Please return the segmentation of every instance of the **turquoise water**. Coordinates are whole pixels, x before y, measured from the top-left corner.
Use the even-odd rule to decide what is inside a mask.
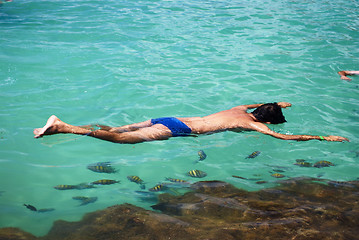
[[[86,213],[109,206],[128,202],[149,209],[153,202],[138,194],[139,186],[126,180],[128,175],[139,175],[149,188],[169,177],[198,181],[185,176],[186,171],[199,169],[209,174],[201,180],[224,180],[242,189],[255,190],[273,186],[277,180],[270,176],[274,170],[281,169],[286,177],[319,177],[339,181],[353,180],[358,178],[359,76],[353,76],[351,82],[340,80],[337,70],[359,70],[359,33],[358,2],[345,0],[333,1],[275,1],[271,0],[237,1],[94,1],[86,0],[52,1],[14,1],[0,6],[0,165],[0,227],[19,227],[36,235],[45,235],[57,218],[72,221],[78,220]],[[33,128],[42,127],[50,115],[55,114],[64,121],[76,125],[95,123],[117,126],[164,116],[202,116],[239,105],[274,101],[289,101],[294,105],[284,111],[288,123],[270,126],[275,131],[290,134],[336,135],[347,137],[351,140],[345,143],[312,141],[306,142],[283,141],[252,132],[240,133],[227,132],[193,138],[173,138],[167,141],[150,142],[133,145],[120,145],[82,136],[62,135],[50,136],[40,139],[33,139]],[[52,187],[61,184],[76,184],[98,180],[103,178],[116,179],[122,183],[92,189],[60,191]],[[119,171],[111,175],[91,172],[85,167],[95,162],[110,162]],[[304,159],[313,163],[320,160],[330,161],[336,165],[329,168],[303,168],[293,165],[296,159]],[[96,202],[85,206],[80,206],[73,196],[99,197]],[[54,212],[42,213],[31,212],[24,207],[24,203],[41,208],[56,208]],[[269,183],[260,185],[252,181],[232,177],[232,175],[261,179]],[[204,150],[207,155],[205,160],[196,164],[198,150]],[[252,160],[244,158],[257,149],[261,154]]]

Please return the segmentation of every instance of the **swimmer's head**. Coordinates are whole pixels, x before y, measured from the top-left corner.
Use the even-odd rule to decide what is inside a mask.
[[[275,102],[276,103],[269,103],[262,105],[254,110],[252,113],[253,115],[258,121],[263,122],[268,122],[272,124],[277,124],[286,122],[284,115],[283,115],[281,107]]]

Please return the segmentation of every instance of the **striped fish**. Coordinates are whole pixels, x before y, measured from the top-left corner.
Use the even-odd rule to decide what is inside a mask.
[[[55,189],[60,190],[66,190],[75,189],[79,188],[75,185],[58,185],[54,187]]]
[[[140,177],[136,176],[127,176],[127,179],[132,182],[134,182],[140,185],[141,189],[145,189],[145,185],[144,182]]]
[[[193,177],[198,178],[202,178],[208,175],[207,174],[207,173],[204,172],[200,170],[192,170],[188,172],[187,175]]]
[[[172,178],[168,178],[167,176],[166,180],[174,183],[189,183],[187,181],[179,179]]]
[[[202,160],[206,159],[207,156],[203,150],[199,150],[201,151],[198,151],[199,160],[197,161],[204,161]]]
[[[81,183],[77,185],[75,185],[76,189],[81,190],[86,189],[95,188],[92,183]]]
[[[101,179],[103,180],[99,180],[92,182],[92,184],[97,185],[109,185],[117,183],[119,183],[119,181],[107,179]]]
[[[312,165],[311,163],[307,162],[303,159],[296,159],[296,163],[293,164],[301,167],[311,167]]]
[[[271,176],[277,178],[281,178],[285,177],[285,175],[278,173],[273,173],[275,174],[271,174]]]
[[[319,161],[315,163],[314,163],[313,167],[320,168],[325,167],[334,166],[334,164],[328,161]]]
[[[162,191],[168,189],[166,188],[168,187],[163,184],[158,184],[152,188],[148,189],[149,191],[154,192]]]
[[[258,156],[261,152],[259,151],[254,151],[254,152],[247,156],[246,159],[250,158],[254,158]]]
[[[116,169],[112,167],[110,162],[99,162],[99,163],[88,165],[87,168],[92,171],[100,173],[115,173],[116,171]]]

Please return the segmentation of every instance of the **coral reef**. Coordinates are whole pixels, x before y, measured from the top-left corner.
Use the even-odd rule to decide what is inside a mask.
[[[117,205],[85,215],[81,221],[77,222],[56,221],[53,227],[47,235],[37,238],[21,231],[17,232],[13,228],[10,234],[9,228],[0,229],[0,239],[75,240],[149,239],[269,239],[293,239],[297,240],[320,239],[359,239],[359,198],[359,182],[334,182],[315,179],[303,179],[299,178],[280,181],[278,187],[252,192],[238,189],[228,183],[217,181],[211,181],[197,182],[191,186],[191,190],[183,195],[176,196],[166,193],[159,195],[158,203],[152,206],[154,211],[146,210],[129,204]],[[22,238],[13,238],[17,234]]]

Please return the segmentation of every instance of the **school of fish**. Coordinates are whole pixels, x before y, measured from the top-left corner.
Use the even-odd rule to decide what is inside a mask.
[[[147,195],[150,193],[154,194],[157,192],[169,191],[175,194],[178,192],[174,188],[186,188],[192,183],[186,180],[170,177],[166,177],[164,182],[161,182],[148,189],[149,192],[143,191],[135,191],[135,193],[140,193],[142,198],[149,196],[149,198],[153,199],[153,195]],[[121,182],[119,180],[109,179],[100,179],[89,183],[71,184],[61,184],[54,186],[54,189],[59,190],[82,190],[94,188],[105,185],[111,185],[119,183]],[[112,174],[117,172],[110,162],[100,162],[88,165],[87,169],[96,173],[101,173]],[[301,167],[311,167],[320,168],[334,166],[333,163],[324,160],[318,161],[313,164],[303,159],[296,159],[294,165]],[[91,203],[95,203],[98,199],[97,195],[92,197],[85,196],[73,196],[72,199],[80,202],[80,207]],[[287,177],[281,173],[286,171],[289,167],[272,166],[274,173],[271,172],[270,176],[276,178],[282,178]],[[194,178],[203,178],[207,176],[207,173],[202,170],[194,169],[186,172],[185,175]],[[138,184],[142,190],[146,190],[145,181],[138,176],[134,175],[130,175],[126,178],[131,182]],[[256,184],[263,184],[268,182],[257,176],[255,177],[244,177],[236,175],[232,175],[231,177],[247,181],[256,181]],[[25,207],[31,211],[41,213],[54,211],[54,208],[46,208],[38,209],[34,206],[30,204],[24,204]],[[197,163],[203,161],[207,158],[207,154],[202,150],[197,151],[198,159],[194,162]],[[260,155],[261,151],[255,151],[244,158],[249,159],[253,159]]]

